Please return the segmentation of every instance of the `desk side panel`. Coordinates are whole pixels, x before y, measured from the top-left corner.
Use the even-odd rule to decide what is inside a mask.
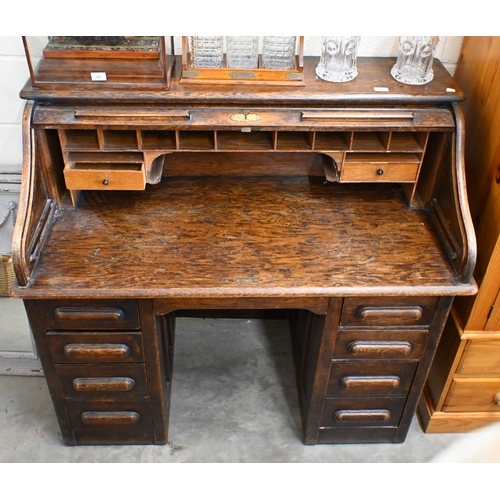
[[[34,105],[32,102],[27,102],[23,116],[23,167],[21,192],[18,215],[13,237],[13,262],[17,280],[20,286],[28,286],[34,268],[41,254],[43,246],[49,235],[56,207],[56,203],[48,188],[47,179],[42,168],[38,168],[38,163],[47,164],[46,151],[40,141],[40,137],[31,126],[31,122]]]
[[[465,122],[463,114],[458,106],[453,107],[456,123],[456,130],[440,140],[446,142],[435,149],[435,154],[431,156],[432,160],[423,164],[424,174],[422,183],[419,187],[419,192],[424,204],[429,211],[439,237],[452,264],[463,283],[474,283],[472,274],[476,263],[477,252],[476,239],[469,208],[466,187],[464,150]]]

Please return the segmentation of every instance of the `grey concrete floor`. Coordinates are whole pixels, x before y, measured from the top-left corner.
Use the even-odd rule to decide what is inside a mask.
[[[182,318],[177,320],[175,347],[174,374],[169,436],[171,444],[163,446],[87,446],[68,447],[63,445],[44,377],[0,376],[0,462],[6,463],[294,463],[427,463],[457,439],[457,434],[424,434],[415,415],[407,440],[401,444],[320,445],[306,446],[301,441],[301,427],[287,323],[278,320],[204,319]]]

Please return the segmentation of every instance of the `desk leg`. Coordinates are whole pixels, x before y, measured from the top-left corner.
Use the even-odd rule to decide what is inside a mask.
[[[298,310],[291,313],[290,322],[298,391],[302,418],[304,437],[304,444],[314,444],[318,443],[319,428],[328,384],[332,357],[338,330],[339,319],[342,303],[342,298],[330,298],[326,316],[318,315],[306,310]]]
[[[153,308],[153,300],[139,300],[139,310],[144,340],[144,352],[149,394],[151,402],[152,416],[155,444],[168,444],[168,424],[171,392],[173,345],[175,322],[172,313],[162,316],[155,316]]]

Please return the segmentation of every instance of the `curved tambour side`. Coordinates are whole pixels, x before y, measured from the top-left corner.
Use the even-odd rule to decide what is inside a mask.
[[[33,112],[36,105],[34,101],[27,101],[23,114],[22,124],[23,142],[23,156],[22,181],[18,214],[13,236],[12,255],[14,269],[18,285],[22,287],[29,286],[30,277],[50,228],[56,205],[48,196],[43,177],[36,167],[36,135],[32,125]]]
[[[451,108],[455,121],[455,130],[449,135],[446,153],[442,159],[443,165],[433,183],[433,187],[425,205],[430,214],[442,243],[461,282],[465,284],[474,284],[473,273],[476,261],[477,251],[476,238],[468,202],[465,171],[465,121],[462,111],[457,104],[453,103]]]
[[[21,184],[19,208],[13,235],[12,253],[13,265],[16,277],[19,285],[24,287],[28,284],[30,272],[28,259],[26,259],[26,250],[25,239],[26,229],[31,212],[30,208],[32,201],[33,184],[32,179],[32,173],[34,142],[34,135],[31,129],[31,122],[34,106],[34,101],[27,101],[24,109],[22,121],[23,149],[22,184]]]
[[[462,110],[457,103],[453,103],[453,107],[455,114],[457,127],[455,143],[456,167],[456,189],[458,197],[458,206],[463,222],[462,228],[465,247],[460,274],[462,282],[467,283],[473,280],[473,273],[477,257],[477,245],[475,232],[469,206],[466,185],[465,156],[465,118]]]

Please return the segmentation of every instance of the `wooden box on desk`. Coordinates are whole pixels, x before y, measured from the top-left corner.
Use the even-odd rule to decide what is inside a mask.
[[[204,68],[192,66],[192,54],[188,36],[182,36],[182,71],[180,79],[180,83],[185,84],[211,84],[264,85],[293,86],[305,86],[303,73],[304,59],[304,36],[299,36],[296,47],[293,69],[265,68],[263,64],[262,55],[258,55],[258,67],[253,69],[232,68],[228,65],[226,53],[224,56],[224,63],[222,67],[218,68]]]
[[[22,36],[23,43],[33,88],[48,91],[94,90],[98,88],[102,90],[152,90],[159,89],[166,90],[170,87],[171,75],[174,62],[173,38],[171,36],[168,48],[165,37],[151,36],[58,36],[42,37]]]
[[[497,110],[500,105],[500,88],[497,83],[500,76],[500,37],[465,37],[455,78],[468,97],[462,105],[466,121],[466,164],[467,184],[470,208],[477,236],[477,263],[474,274],[480,290],[476,296],[455,298],[453,312],[444,331],[418,410],[418,414],[426,432],[465,432],[485,425],[500,420],[500,190],[500,117]]]

